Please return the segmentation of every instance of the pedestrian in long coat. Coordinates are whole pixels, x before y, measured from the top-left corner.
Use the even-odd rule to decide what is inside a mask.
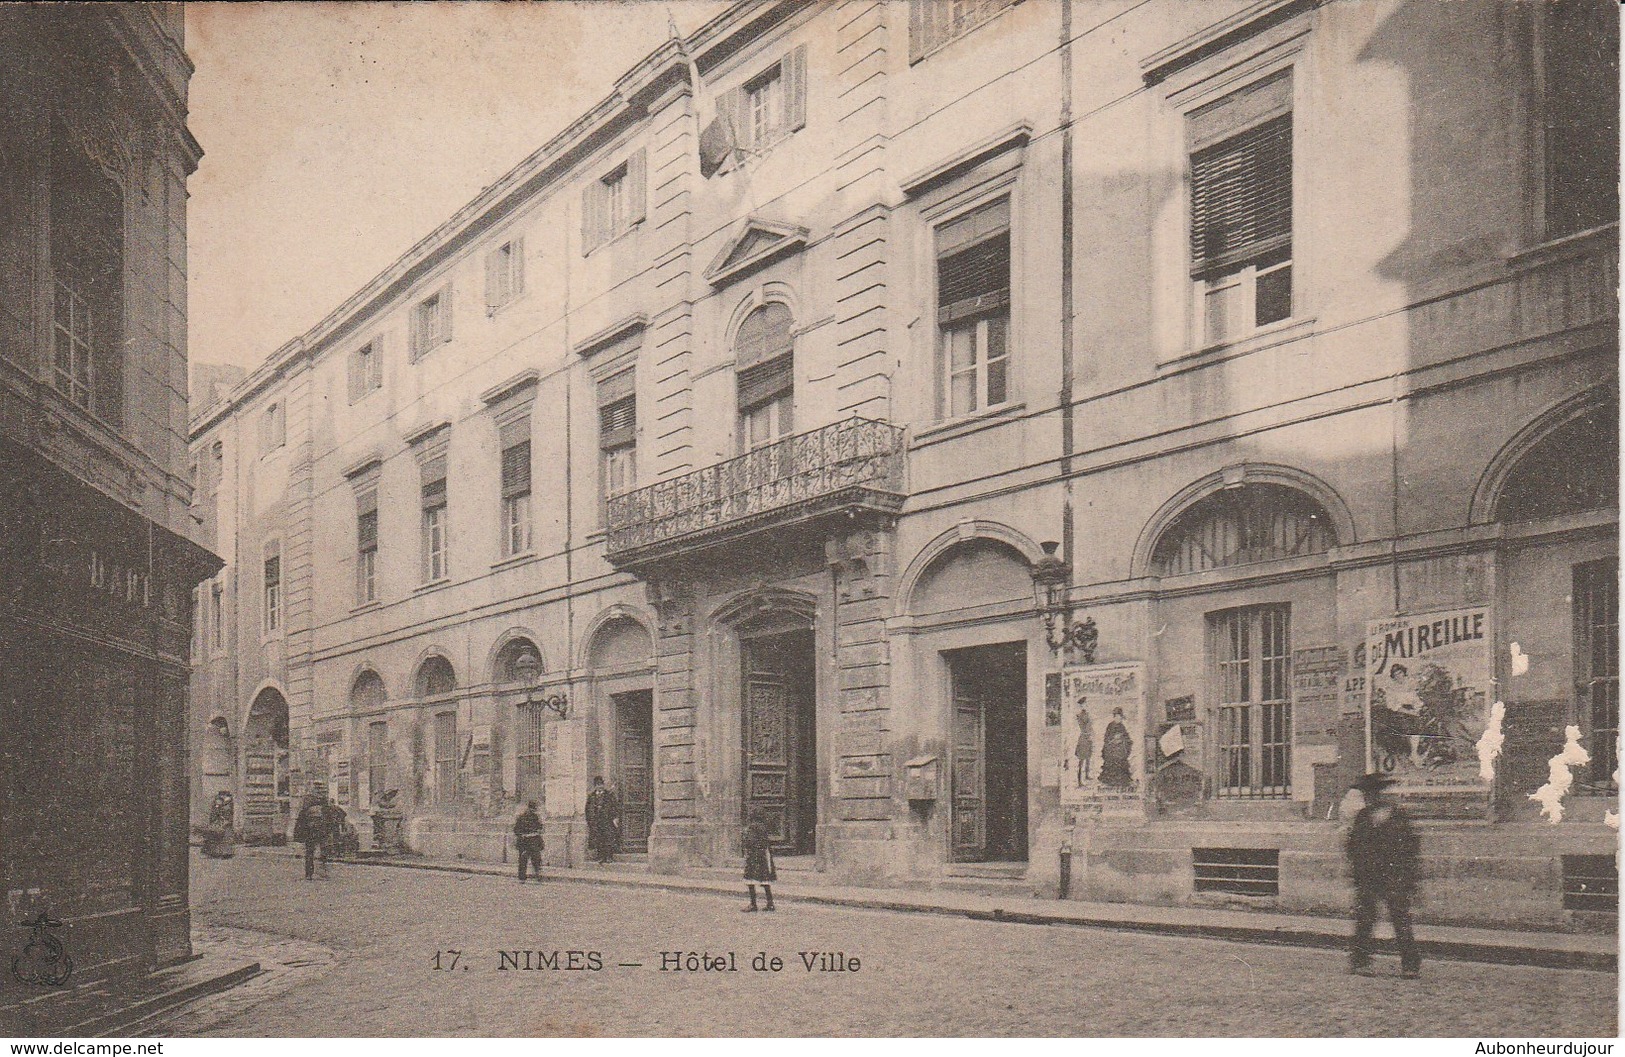
[[[589,851],[599,863],[609,863],[619,849],[621,818],[621,807],[618,798],[612,790],[608,789],[603,778],[599,776],[593,779],[593,787],[587,798],[585,810],[588,831]]]
[[[1370,976],[1372,937],[1380,903],[1386,903],[1401,957],[1401,975],[1407,978],[1419,977],[1421,960],[1414,936],[1411,910],[1419,878],[1419,839],[1414,825],[1407,814],[1384,793],[1393,780],[1382,774],[1368,773],[1354,784],[1365,797],[1365,806],[1357,813],[1346,839],[1345,848],[1356,892],[1355,930],[1350,957],[1350,972]]]
[[[527,801],[525,809],[517,816],[513,829],[518,860],[518,882],[524,884],[527,874],[527,863],[531,867],[537,881],[541,881],[541,854],[544,848],[543,827],[538,814],[536,800]]]
[[[744,874],[749,895],[749,904],[743,912],[756,912],[760,909],[769,912],[776,911],[770,884],[776,880],[776,871],[769,834],[764,821],[758,812],[753,812],[743,834]],[[762,884],[765,897],[765,906],[759,908],[757,902],[756,883]]]
[[[307,798],[295,822],[293,839],[304,844],[305,880],[314,879],[317,854],[325,847],[328,836],[328,813],[323,799],[313,796]]]

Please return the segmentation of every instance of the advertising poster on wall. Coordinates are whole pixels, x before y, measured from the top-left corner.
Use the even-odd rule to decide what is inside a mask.
[[[1493,670],[1491,615],[1488,607],[1465,607],[1452,610],[1369,622],[1367,626],[1367,739],[1371,769],[1396,779],[1396,792],[1485,792],[1488,788],[1480,777],[1476,746],[1487,725]]]
[[[1061,800],[1069,805],[1141,800],[1144,786],[1145,677],[1143,663],[1128,662],[1071,667],[1063,672],[1063,773],[1061,777]]]

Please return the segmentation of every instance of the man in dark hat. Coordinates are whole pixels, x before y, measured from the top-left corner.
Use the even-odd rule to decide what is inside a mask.
[[[1356,893],[1355,929],[1350,958],[1350,972],[1361,975],[1371,975],[1372,934],[1377,917],[1379,901],[1387,904],[1401,958],[1401,975],[1412,980],[1420,975],[1420,957],[1413,933],[1411,909],[1419,876],[1419,841],[1416,829],[1407,814],[1387,796],[1385,790],[1394,780],[1378,773],[1368,773],[1354,784],[1365,798],[1365,806],[1357,813],[1345,842]]]
[[[527,863],[531,867],[537,881],[542,882],[541,865],[541,856],[544,849],[544,831],[538,812],[538,806],[536,800],[528,800],[525,808],[517,817],[513,827],[518,863],[518,882],[524,884],[527,876]]]
[[[588,830],[589,851],[599,863],[610,863],[619,847],[621,818],[621,807],[617,796],[607,787],[603,776],[593,778],[593,787],[586,800],[585,813]]]

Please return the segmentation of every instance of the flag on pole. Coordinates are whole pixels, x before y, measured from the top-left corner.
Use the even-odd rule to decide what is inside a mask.
[[[702,176],[708,178],[737,154],[737,139],[732,126],[726,116],[717,111],[701,77],[697,64],[678,28],[673,12],[668,5],[668,37],[677,43],[679,55],[688,71],[697,126],[701,129],[698,146]]]

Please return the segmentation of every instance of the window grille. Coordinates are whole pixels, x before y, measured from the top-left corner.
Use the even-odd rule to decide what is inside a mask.
[[[1337,542],[1325,511],[1313,499],[1294,488],[1270,484],[1253,484],[1224,489],[1193,504],[1162,532],[1153,549],[1152,567],[1157,576],[1171,576],[1325,552]]]
[[[1562,855],[1563,909],[1619,914],[1618,863],[1614,855]]]
[[[540,802],[545,791],[545,706],[538,704],[520,704],[517,710],[517,730],[516,763],[517,795],[521,801],[534,799]]]
[[[458,795],[458,772],[457,717],[455,712],[442,712],[435,715],[435,785],[437,802],[447,802],[455,799]]]
[[[1214,892],[1256,896],[1279,896],[1279,850],[1255,848],[1193,848],[1194,888],[1196,892]]]
[[[372,721],[368,727],[368,739],[367,774],[369,803],[376,804],[387,789],[387,721]]]
[[[1575,677],[1579,698],[1580,720],[1586,734],[1590,760],[1585,785],[1588,791],[1601,793],[1618,791],[1614,774],[1618,766],[1619,718],[1619,637],[1618,558],[1612,557],[1575,566],[1573,572],[1573,592],[1575,615]]]
[[[1222,798],[1285,798],[1290,796],[1291,756],[1290,606],[1282,605],[1243,608],[1216,613],[1209,616],[1210,654],[1213,663],[1216,701],[1217,795]]]

